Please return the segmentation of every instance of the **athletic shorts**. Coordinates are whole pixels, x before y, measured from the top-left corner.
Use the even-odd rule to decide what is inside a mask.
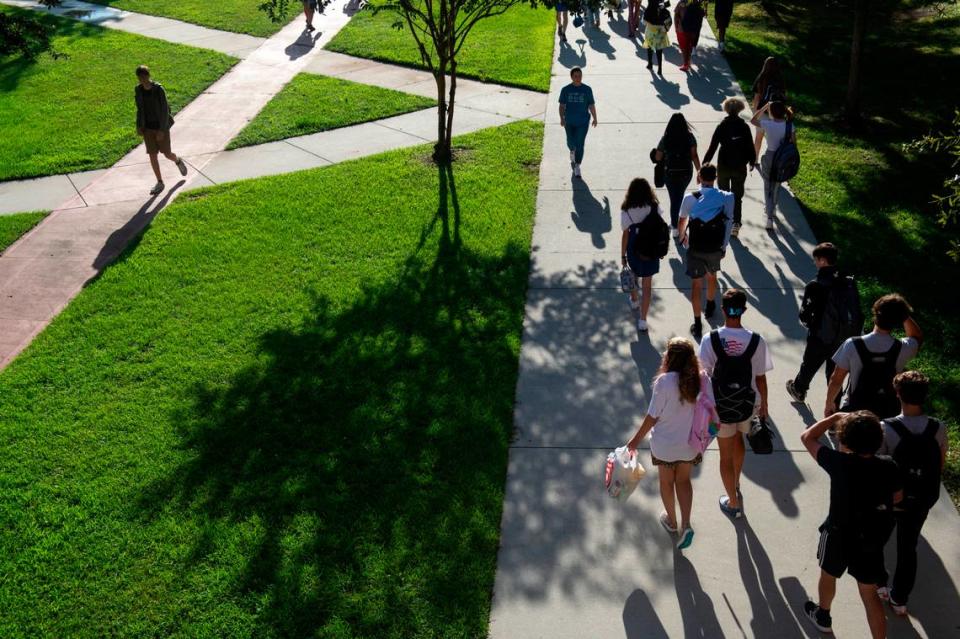
[[[557,3],[555,7],[556,12],[560,13],[561,12],[567,12],[568,10],[567,6],[563,3]]]
[[[171,153],[170,131],[165,131],[162,140],[157,138],[160,131],[152,129],[143,129],[143,137],[146,148],[146,152],[150,155],[161,153],[167,154]]]
[[[653,259],[651,260],[630,260],[629,265],[634,274],[639,278],[646,277],[651,277],[659,272],[660,264],[660,259]]]
[[[726,424],[720,424],[717,436],[719,438],[728,438],[732,437],[738,433],[742,433],[746,434],[750,432],[751,428],[751,419],[749,419],[738,423]]]
[[[885,584],[887,576],[884,565],[883,543],[863,544],[858,535],[856,539],[845,539],[844,530],[825,524],[820,527],[820,538],[817,555],[821,569],[828,574],[838,579],[847,571],[857,582],[864,584]]]
[[[715,252],[701,252],[691,249],[687,251],[685,258],[686,274],[693,279],[698,279],[703,277],[708,273],[717,273],[720,269],[720,264],[723,257],[723,252],[719,251]]]
[[[726,28],[729,24],[732,16],[733,8],[733,0],[715,0],[715,17],[718,27]]]

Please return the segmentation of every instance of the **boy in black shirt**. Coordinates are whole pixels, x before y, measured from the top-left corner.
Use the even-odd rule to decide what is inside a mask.
[[[857,581],[872,637],[878,639],[886,638],[886,619],[876,587],[885,581],[883,549],[890,532],[893,506],[903,498],[897,466],[890,460],[874,456],[884,440],[881,421],[867,410],[852,413],[836,413],[805,430],[800,438],[811,455],[830,476],[830,501],[828,517],[820,528],[821,535],[817,554],[821,571],[818,587],[819,603],[809,601],[804,605],[807,615],[821,632],[832,632],[830,608],[836,592],[836,580],[848,571]],[[819,440],[826,430],[836,428],[841,448],[837,451],[820,444]]]

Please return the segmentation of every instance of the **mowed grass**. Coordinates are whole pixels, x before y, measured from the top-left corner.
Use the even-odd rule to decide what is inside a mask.
[[[358,124],[431,107],[437,104],[435,100],[391,90],[347,81],[336,78],[305,74],[299,74],[265,106],[263,110],[230,142],[228,148],[236,148]]]
[[[458,159],[450,173],[437,171],[425,146],[299,173],[242,182],[185,195],[157,218],[142,239],[97,279],[0,376],[0,616],[0,637],[76,636],[477,638],[485,636],[496,560],[542,137],[542,124],[522,122],[457,138]]]
[[[790,98],[798,110],[798,143],[802,157],[801,173],[789,184],[804,206],[818,240],[835,242],[841,249],[842,267],[859,276],[866,304],[887,292],[901,292],[914,305],[926,339],[921,355],[909,365],[930,375],[934,390],[929,412],[949,421],[952,447],[945,480],[956,502],[960,503],[960,378],[960,298],[942,287],[960,277],[960,266],[946,255],[949,246],[930,202],[948,171],[944,158],[910,158],[901,145],[931,130],[946,129],[960,98],[960,88],[953,79],[960,76],[960,8],[951,8],[946,15],[898,20],[887,24],[871,23],[864,58],[863,99],[866,124],[862,130],[849,130],[836,116],[844,103],[849,51],[850,21],[822,21],[822,10],[793,3],[767,2],[768,11],[758,2],[737,3],[728,36],[727,57],[746,92],[766,55],[774,55],[787,62],[786,77]],[[890,78],[895,69],[907,72],[904,91],[891,91]]]
[[[89,0],[94,3],[145,14],[167,17],[211,28],[263,37],[267,37],[277,32],[284,25],[280,23],[273,23],[264,12],[258,9],[259,2],[247,0],[178,0]],[[302,12],[302,3],[297,0],[292,0],[289,4],[292,16]]]
[[[547,92],[549,87],[553,50],[554,12],[543,8],[533,9],[526,5],[518,5],[500,16],[482,20],[474,27],[458,56],[458,72],[464,77]],[[397,29],[392,28],[399,16],[385,11],[376,16],[371,10],[364,10],[355,15],[325,48],[330,50],[356,56],[417,67],[423,67],[415,41],[407,28]]]
[[[34,177],[110,166],[141,141],[135,132],[134,71],[138,64],[148,64],[156,80],[164,86],[173,112],[178,111],[232,66],[237,60],[222,54],[90,25],[41,13],[0,6],[0,12],[9,13],[19,12],[42,20],[57,29],[52,48],[64,56],[56,59],[45,53],[32,62],[19,57],[0,57],[0,180]]]
[[[43,219],[49,212],[44,211],[40,212],[29,212],[6,215],[0,215],[0,254],[24,234],[31,229]]]

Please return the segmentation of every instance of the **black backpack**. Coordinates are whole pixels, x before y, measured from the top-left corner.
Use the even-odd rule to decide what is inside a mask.
[[[711,345],[718,359],[713,369],[712,380],[716,408],[721,423],[732,424],[746,421],[752,417],[756,401],[756,393],[753,388],[752,358],[758,348],[760,336],[754,332],[745,351],[737,356],[731,356],[726,353],[721,342],[718,330],[712,330],[710,336]]]
[[[689,222],[689,247],[693,250],[703,253],[709,253],[721,251],[725,242],[728,218],[723,212],[723,208],[719,208],[715,216],[706,221],[700,218],[691,218]],[[697,191],[692,194],[696,199],[701,200],[701,192]]]
[[[819,324],[816,328],[816,335],[825,345],[839,345],[847,339],[861,334],[863,327],[864,318],[860,305],[859,293],[855,279],[851,276],[837,275],[832,283],[828,286]]]
[[[848,398],[842,412],[849,412],[861,410],[869,410],[882,419],[898,415],[900,408],[900,404],[893,387],[893,379],[896,374],[896,364],[902,345],[898,339],[886,353],[874,353],[868,350],[862,338],[856,337],[852,340],[863,366],[855,387],[848,388]]]
[[[903,484],[904,496],[903,507],[926,510],[932,507],[940,496],[941,469],[942,457],[941,450],[935,436],[941,426],[935,419],[929,419],[926,427],[921,434],[913,434],[899,419],[892,419],[885,421],[901,439],[893,453],[893,458],[899,468]]]
[[[660,215],[658,206],[653,204],[650,212],[641,222],[632,224],[628,228],[627,256],[633,270],[633,261],[661,259],[668,253],[670,241],[670,228]]]
[[[800,157],[798,148],[791,138],[793,130],[792,123],[788,121],[786,124],[786,129],[784,137],[780,145],[774,153],[770,166],[770,181],[776,183],[781,183],[792,179],[798,172],[800,164]]]

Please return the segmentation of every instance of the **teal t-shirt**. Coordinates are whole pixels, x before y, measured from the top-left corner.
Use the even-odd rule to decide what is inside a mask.
[[[589,124],[590,120],[589,106],[595,103],[591,87],[584,84],[577,86],[569,84],[560,91],[559,103],[565,105],[565,118],[568,123],[575,126],[581,126]]]

